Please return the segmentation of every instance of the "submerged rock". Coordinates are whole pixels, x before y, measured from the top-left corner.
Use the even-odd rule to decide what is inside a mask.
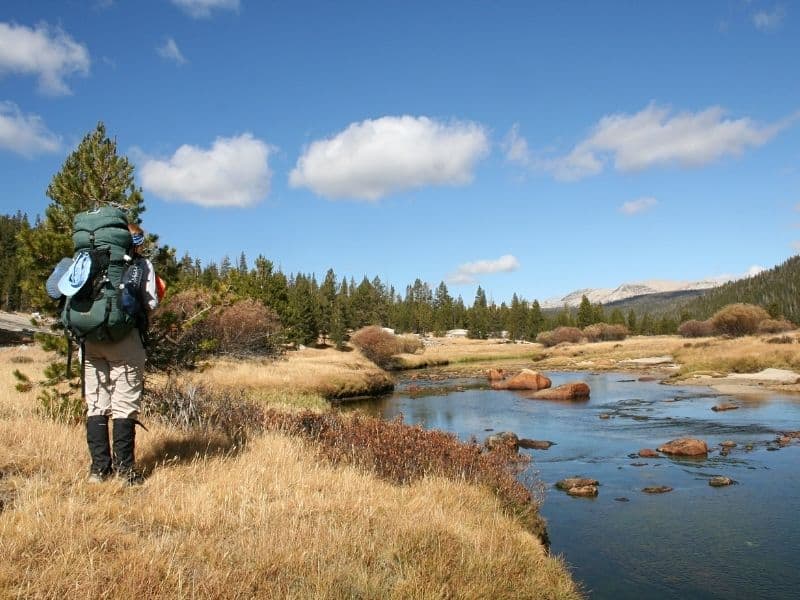
[[[722,403],[712,407],[711,410],[718,412],[723,411],[734,410],[739,409],[739,406],[731,403]]]
[[[572,478],[566,478],[560,481],[555,484],[556,488],[566,491],[572,488],[580,487],[595,486],[599,486],[599,481],[594,479],[586,478],[574,477]]]
[[[551,380],[545,376],[529,369],[523,369],[520,373],[506,380],[492,382],[491,388],[498,390],[531,390],[535,391],[545,389],[551,387]]]
[[[618,497],[613,499],[616,501],[619,502],[630,502],[630,499],[626,497]]]
[[[638,456],[642,458],[659,458],[660,454],[655,450],[648,448],[644,448],[638,451]]]
[[[590,394],[590,388],[585,382],[574,382],[561,385],[555,388],[541,390],[531,395],[531,397],[536,399],[557,400],[584,400],[589,398]]]
[[[653,486],[649,487],[642,488],[642,492],[650,494],[658,494],[665,493],[673,491],[673,488],[668,486]]]
[[[733,479],[723,476],[716,476],[709,479],[708,484],[713,487],[722,487],[731,485],[737,483]]]
[[[611,418],[611,415],[607,413],[601,413],[599,416],[600,419],[606,420]]]
[[[677,456],[703,456],[708,454],[708,448],[707,443],[699,439],[687,438],[680,438],[666,443],[658,448],[658,451],[667,454]]]
[[[724,448],[733,448],[737,446],[737,443],[731,440],[728,440],[721,442],[718,444]]]
[[[550,448],[555,443],[547,440],[535,440],[523,438],[519,440],[519,447],[529,449],[546,450]]]
[[[599,492],[597,485],[588,485],[586,486],[578,486],[567,489],[566,491],[568,495],[578,497],[596,497]]]

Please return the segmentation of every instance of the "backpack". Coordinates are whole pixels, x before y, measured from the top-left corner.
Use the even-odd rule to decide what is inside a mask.
[[[132,240],[125,211],[111,206],[104,206],[90,211],[79,213],[74,217],[72,238],[75,249],[75,261],[86,252],[92,261],[87,280],[74,295],[67,297],[61,315],[61,320],[70,336],[78,340],[107,341],[118,341],[125,337],[137,323],[136,317],[125,311],[121,303],[123,277],[131,260]]]

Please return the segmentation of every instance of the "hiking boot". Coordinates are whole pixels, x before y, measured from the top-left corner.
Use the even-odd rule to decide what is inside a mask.
[[[144,482],[144,478],[134,470],[135,462],[134,450],[135,446],[135,432],[136,420],[125,418],[123,419],[113,419],[113,448],[114,468],[118,478],[122,480],[126,485],[138,485]]]
[[[111,450],[109,442],[108,427],[108,419],[110,418],[106,415],[95,415],[87,418],[86,423],[87,442],[91,460],[89,483],[100,483],[109,477],[112,473],[112,463]]]

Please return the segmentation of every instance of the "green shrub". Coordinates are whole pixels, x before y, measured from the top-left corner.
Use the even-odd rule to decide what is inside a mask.
[[[710,318],[715,332],[722,335],[729,335],[735,337],[754,334],[758,331],[759,324],[764,321],[770,319],[770,317],[766,310],[756,305],[740,303],[728,305],[718,311]]]

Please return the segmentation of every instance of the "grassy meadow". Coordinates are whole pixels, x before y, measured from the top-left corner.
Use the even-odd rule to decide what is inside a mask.
[[[49,359],[40,349],[1,348],[0,357],[0,529],[0,597],[110,597],[419,598],[577,598],[580,594],[562,561],[549,555],[538,539],[501,505],[499,498],[485,487],[438,476],[423,477],[405,486],[387,482],[364,468],[322,460],[310,441],[276,432],[259,433],[241,447],[213,430],[187,430],[157,422],[148,422],[149,432],[137,432],[138,461],[150,474],[143,487],[126,488],[113,481],[98,485],[87,484],[88,457],[83,428],[47,421],[36,414],[36,390],[16,393],[12,373],[16,367],[36,380]],[[314,352],[309,352],[295,379],[288,375],[288,364],[240,366],[219,364],[203,371],[205,385],[254,385],[252,377],[263,370],[263,385],[273,385],[264,401],[286,406],[308,402],[317,390],[312,382],[325,377]],[[282,397],[280,389],[301,390]]]

